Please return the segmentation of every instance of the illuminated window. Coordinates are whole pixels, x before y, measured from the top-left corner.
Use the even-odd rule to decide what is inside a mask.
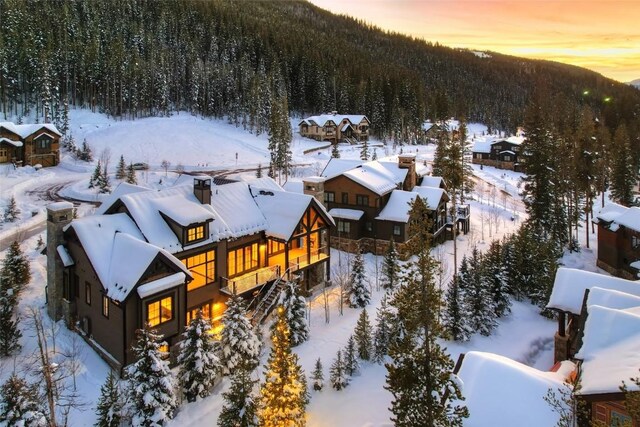
[[[191,242],[199,240],[202,240],[204,237],[204,225],[200,225],[198,226],[192,227],[187,230],[187,242]]]
[[[198,310],[202,310],[203,316],[204,318],[209,319],[211,318],[211,307],[212,303],[210,302],[198,307],[195,308],[187,311],[187,324],[189,324],[197,315]]]
[[[85,282],[85,302],[87,305],[91,305],[91,287],[89,282]]]
[[[108,318],[109,316],[109,299],[107,296],[103,295],[102,300],[102,313],[104,317]]]
[[[147,321],[149,326],[153,327],[158,325],[169,321],[173,319],[173,297],[169,296],[157,301],[147,304]]]
[[[168,359],[169,357],[169,353],[170,349],[168,344],[165,342],[163,342],[159,345],[158,350],[160,353],[160,357],[163,359]]]
[[[258,268],[259,264],[259,252],[258,243],[254,243],[247,246],[229,251],[228,254],[228,276],[230,277],[244,273]]]
[[[268,244],[269,248],[269,254],[271,255],[283,252],[285,249],[285,245],[284,243],[273,240],[269,240]]]
[[[182,260],[182,262],[190,271],[192,273],[193,279],[188,285],[187,290],[190,291],[196,289],[213,282],[216,280],[215,259],[215,251],[212,250],[207,252],[192,256]]]

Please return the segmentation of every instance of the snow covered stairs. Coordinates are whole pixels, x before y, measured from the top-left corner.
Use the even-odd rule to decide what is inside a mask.
[[[266,318],[273,309],[277,301],[287,282],[284,278],[284,276],[280,276],[259,301],[251,316],[251,320],[254,325],[263,323]]]

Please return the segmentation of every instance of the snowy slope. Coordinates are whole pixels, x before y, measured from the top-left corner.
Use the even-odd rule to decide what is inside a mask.
[[[628,84],[637,88],[640,89],[640,79],[636,79],[632,81],[627,83]]]

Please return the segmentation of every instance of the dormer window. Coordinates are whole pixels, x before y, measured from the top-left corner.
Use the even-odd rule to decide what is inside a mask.
[[[198,226],[189,227],[187,230],[187,243],[190,243],[198,241],[204,239],[204,225],[196,225]]]

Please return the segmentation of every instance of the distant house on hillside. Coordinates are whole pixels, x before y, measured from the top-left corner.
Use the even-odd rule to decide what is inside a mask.
[[[334,144],[341,142],[345,142],[354,143],[368,140],[370,123],[367,117],[363,115],[340,115],[333,111],[332,113],[309,117],[302,120],[299,124],[299,131],[301,136],[314,139],[318,141],[329,141]]]
[[[640,270],[640,208],[636,207],[628,208],[611,202],[596,215],[595,221],[598,225],[598,253],[597,266],[616,276],[632,280],[638,279]]]
[[[59,161],[59,143],[61,134],[53,124],[24,124],[18,125],[11,122],[0,122],[0,163],[13,163],[18,166],[25,165],[33,166],[39,164],[45,167],[58,165]]]
[[[114,368],[120,369],[134,361],[131,346],[136,330],[145,327],[157,329],[164,337],[170,351],[174,350],[186,325],[199,310],[218,327],[229,296],[235,294],[251,302],[254,322],[260,322],[267,313],[285,280],[293,280],[306,292],[329,278],[329,228],[335,224],[322,205],[311,196],[286,192],[270,179],[257,180],[251,184],[239,182],[213,186],[209,177],[194,178],[194,183],[157,191],[123,184],[99,207],[95,215],[72,220],[72,205],[66,202],[50,205],[48,209],[47,236],[47,298],[49,316],[55,319],[63,318],[69,327],[76,328],[92,347]]]
[[[524,141],[524,137],[515,136],[493,142],[482,139],[475,142],[472,148],[472,163],[504,169],[518,171],[522,170],[519,157],[522,142]]]

